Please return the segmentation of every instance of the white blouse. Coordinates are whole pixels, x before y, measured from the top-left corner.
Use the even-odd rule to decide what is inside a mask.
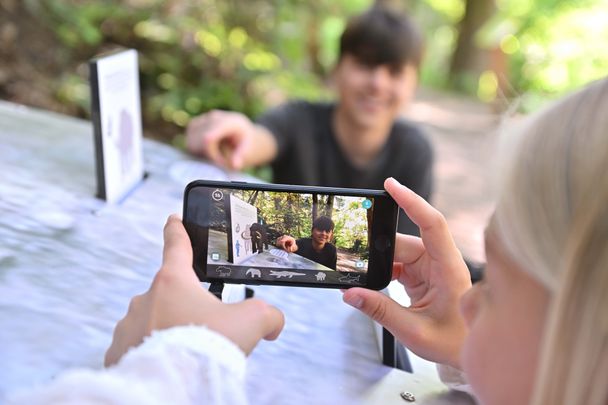
[[[223,336],[203,326],[180,326],[152,333],[141,345],[128,351],[118,364],[108,368],[95,370],[82,368],[66,370],[49,384],[13,394],[7,398],[7,404],[176,404],[221,404],[238,405],[247,404],[246,391],[246,357],[237,345]],[[439,370],[444,382],[457,389],[422,402],[428,405],[471,405],[475,402],[465,391],[470,392],[460,372],[444,366]]]
[[[106,369],[96,370],[82,368],[70,370],[63,373],[50,384],[13,395],[7,399],[8,404],[151,404],[247,404],[245,392],[245,377],[246,359],[244,353],[234,343],[223,336],[205,327],[197,326],[182,326],[160,331],[156,331],[141,344],[124,355],[119,363]]]

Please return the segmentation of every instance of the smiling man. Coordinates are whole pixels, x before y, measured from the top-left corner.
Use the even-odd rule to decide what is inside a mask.
[[[339,59],[333,73],[333,81],[337,98],[333,103],[321,103],[293,101],[266,112],[254,123],[240,113],[220,111],[213,111],[193,119],[187,128],[187,147],[191,152],[202,155],[221,165],[234,169],[239,169],[271,163],[275,183],[360,188],[382,189],[384,178],[393,177],[428,200],[432,189],[432,149],[418,127],[398,117],[412,100],[417,83],[417,74],[422,55],[422,38],[412,22],[405,16],[376,5],[364,13],[351,19],[341,37]],[[418,228],[404,215],[400,215],[399,232],[417,234]]]
[[[311,237],[296,239],[288,235],[283,235],[277,239],[277,246],[290,253],[296,253],[308,259],[323,265],[331,269],[336,270],[337,260],[337,248],[330,242],[333,236],[334,224],[330,218],[325,216],[318,216],[312,224]]]

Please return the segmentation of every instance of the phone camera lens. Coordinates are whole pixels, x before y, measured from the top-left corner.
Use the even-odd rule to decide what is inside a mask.
[[[385,251],[390,247],[391,243],[388,237],[384,235],[380,235],[375,241],[374,245],[377,250],[381,252]]]

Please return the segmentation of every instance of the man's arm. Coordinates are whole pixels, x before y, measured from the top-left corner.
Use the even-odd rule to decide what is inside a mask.
[[[282,235],[284,236],[279,237],[276,242],[278,247],[290,253],[293,253],[298,251],[298,245],[295,239],[291,236],[287,235]]]
[[[254,123],[244,115],[240,113],[215,110],[192,119],[188,125],[186,133],[186,147],[190,152],[207,158],[215,163],[228,168],[238,170],[261,165],[271,162],[276,157],[278,149],[276,138],[266,127]]]

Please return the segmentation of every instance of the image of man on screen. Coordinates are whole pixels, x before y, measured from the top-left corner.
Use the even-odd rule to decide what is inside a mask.
[[[335,246],[330,242],[333,236],[334,224],[332,220],[326,216],[319,216],[313,222],[311,233],[311,237],[295,239],[294,237],[287,235],[283,235],[277,239],[277,246],[290,253],[294,253],[332,269],[336,271],[337,255],[337,251]]]

